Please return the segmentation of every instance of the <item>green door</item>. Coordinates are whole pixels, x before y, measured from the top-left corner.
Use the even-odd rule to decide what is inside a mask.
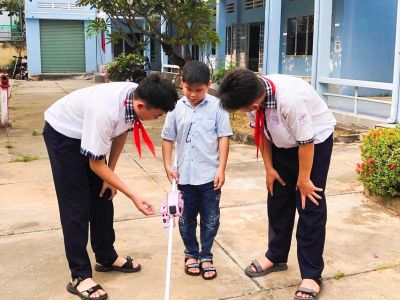
[[[50,20],[40,20],[40,34],[41,56],[41,73],[80,73],[86,71],[85,62],[85,41],[83,21]]]

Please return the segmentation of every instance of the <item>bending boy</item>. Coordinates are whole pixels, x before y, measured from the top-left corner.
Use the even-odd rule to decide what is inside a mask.
[[[125,258],[119,257],[113,245],[115,240],[113,225],[113,202],[111,201],[117,190],[123,192],[144,215],[154,215],[154,209],[150,202],[123,183],[114,172],[115,167],[126,140],[128,132],[135,126],[141,127],[141,120],[152,120],[175,108],[178,95],[171,83],[162,79],[157,75],[150,75],[139,84],[127,82],[117,82],[98,85],[72,92],[56,102],[45,113],[45,123],[43,134],[50,160],[58,201],[66,254],[72,278],[67,287],[68,291],[84,299],[107,299],[107,295],[101,286],[92,281],[92,271],[87,251],[89,223],[91,243],[97,262],[95,269],[102,272],[112,271],[131,272],[139,271],[141,266],[129,257]],[[105,157],[109,152],[108,165]],[[108,196],[105,191],[112,191]]]
[[[324,193],[332,150],[333,140],[332,135],[336,121],[325,103],[308,83],[301,79],[285,75],[273,75],[258,77],[250,70],[237,69],[228,73],[220,84],[219,95],[224,108],[231,111],[238,110],[249,112],[250,121],[255,128],[255,143],[260,147],[265,166],[268,191],[268,203],[269,235],[268,251],[262,259],[253,261],[244,272],[251,277],[263,276],[275,271],[286,270],[295,216],[296,207],[299,214],[297,230],[297,251],[301,274],[303,280],[301,286],[295,294],[295,299],[317,299],[320,293],[322,272],[324,267],[323,254],[327,214],[326,201]]]

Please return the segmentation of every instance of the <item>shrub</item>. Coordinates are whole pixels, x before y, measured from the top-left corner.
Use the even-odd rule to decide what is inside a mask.
[[[121,54],[105,67],[109,80],[114,81],[123,81],[130,80],[128,81],[138,82],[146,76],[143,70],[143,66],[144,62],[143,58],[139,55],[130,53],[132,54]]]
[[[359,180],[363,183],[364,187],[368,189],[374,194],[387,198],[392,198],[398,196],[400,193],[400,127],[395,128],[382,128],[370,130],[363,140],[361,148],[361,154],[362,162],[357,164],[355,171],[359,174]]]
[[[219,83],[226,74],[233,69],[237,67],[236,66],[233,61],[228,64],[228,66],[218,67],[211,75],[211,81],[215,83]]]
[[[11,77],[13,73],[16,62],[16,59],[14,58],[12,59],[10,59],[8,63],[5,67],[6,70],[9,76]],[[1,69],[0,71],[2,71]]]

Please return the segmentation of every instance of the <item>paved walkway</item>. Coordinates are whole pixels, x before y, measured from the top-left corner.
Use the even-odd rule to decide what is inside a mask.
[[[61,81],[16,82],[10,107],[13,129],[0,132],[0,280],[2,284],[1,299],[78,299],[65,292],[65,286],[69,278],[69,272],[65,258],[57,206],[48,158],[41,135],[32,135],[33,131],[40,133],[43,125],[42,116],[44,109],[67,92],[92,84],[86,81],[67,80]],[[251,259],[262,256],[266,249],[267,234],[266,195],[262,163],[255,160],[255,147],[239,144],[231,144],[226,182],[221,201],[221,226],[213,249],[219,274],[218,279],[207,282],[198,277],[187,277],[183,271],[183,246],[177,229],[174,234],[171,299],[290,299],[299,283],[299,269],[297,263],[295,238],[290,254],[288,271],[253,280],[244,275],[243,270]],[[400,218],[390,211],[368,201],[361,192],[362,188],[356,179],[353,169],[359,158],[359,144],[336,144],[328,184],[328,219],[325,258],[326,266],[324,275],[326,279],[322,299],[399,299],[400,289]],[[104,274],[94,273],[94,277],[107,291],[112,299],[163,299],[167,241],[167,232],[162,229],[160,216],[148,217],[141,215],[124,195],[118,194],[115,199],[115,226],[117,239],[116,247],[121,255],[130,255],[142,263],[144,269],[138,274]],[[149,152],[144,152],[144,159],[139,159],[130,140],[126,146],[116,170],[119,176],[139,192],[146,194],[157,208],[161,205],[169,188],[162,166],[159,136],[163,121],[146,123],[156,145],[157,159],[152,158]],[[20,156],[37,156],[41,159],[27,163],[9,162]]]

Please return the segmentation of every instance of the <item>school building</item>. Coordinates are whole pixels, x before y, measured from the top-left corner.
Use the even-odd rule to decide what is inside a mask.
[[[277,73],[288,74],[304,78],[310,82],[325,99],[331,109],[342,113],[336,116],[339,121],[357,123],[399,123],[400,119],[399,91],[400,79],[400,21],[397,17],[399,10],[398,0],[377,1],[373,0],[217,0],[215,28],[221,38],[221,43],[215,47],[210,46],[203,50],[193,45],[197,57],[214,67],[232,64],[266,74]],[[100,13],[88,7],[78,7],[73,0],[30,0],[25,3],[28,64],[29,74],[54,73],[69,73],[96,72],[99,66],[109,62],[118,54],[130,52],[130,47],[122,41],[118,44],[104,43],[101,35],[91,38],[87,37],[86,28]],[[152,70],[173,71],[173,67],[157,42],[151,41],[143,53],[152,59]],[[174,30],[171,23],[163,22],[162,31]],[[109,31],[118,30],[118,26],[110,25]]]
[[[216,11],[216,27],[222,42],[217,48],[214,58],[217,65],[232,63],[265,74],[278,73],[294,75],[307,79],[326,100],[331,109],[342,112],[338,117],[339,121],[359,122],[365,116],[374,122],[399,123],[400,119],[399,94],[400,59],[400,22],[397,17],[400,7],[397,0],[376,1],[372,0],[218,0]]]

